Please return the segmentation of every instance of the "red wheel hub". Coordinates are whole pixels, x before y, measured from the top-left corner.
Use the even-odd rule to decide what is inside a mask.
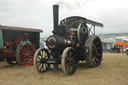
[[[20,48],[18,56],[19,56],[19,61],[20,59],[21,64],[26,65],[32,65],[33,63],[33,58],[36,51],[36,48],[31,44],[27,44],[25,45]]]
[[[17,36],[15,41],[16,45],[17,46],[20,42],[25,41],[25,37],[23,36]]]

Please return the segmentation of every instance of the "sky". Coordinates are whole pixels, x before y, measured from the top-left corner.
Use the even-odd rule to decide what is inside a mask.
[[[3,25],[13,26],[24,27],[42,29],[43,31],[44,32],[40,35],[46,37],[52,34],[53,26],[53,10],[52,5],[55,4],[59,4],[60,8],[59,9],[59,20],[60,20],[66,17],[73,16],[81,16],[86,18],[89,19],[100,22],[104,24],[104,28],[96,28],[96,32],[97,34],[116,33],[128,32],[128,0],[0,0],[0,24]]]

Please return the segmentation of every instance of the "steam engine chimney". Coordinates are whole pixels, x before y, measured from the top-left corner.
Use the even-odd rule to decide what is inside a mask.
[[[53,18],[54,30],[52,31],[56,32],[58,28],[59,15],[59,5],[53,5]]]

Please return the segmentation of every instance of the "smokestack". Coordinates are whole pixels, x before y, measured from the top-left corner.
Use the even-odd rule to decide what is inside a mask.
[[[54,28],[54,32],[56,32],[58,28],[59,15],[59,5],[53,5],[53,20]]]

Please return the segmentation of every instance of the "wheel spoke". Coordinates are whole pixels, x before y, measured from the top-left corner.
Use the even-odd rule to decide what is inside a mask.
[[[32,50],[28,47],[26,48],[28,53],[33,53],[29,51]]]
[[[34,55],[35,53],[33,49],[33,52],[29,52],[30,55]]]
[[[69,55],[71,56],[68,57],[72,57],[73,53],[73,51],[69,51]]]
[[[37,61],[37,63],[42,63],[39,61]]]
[[[49,57],[48,51],[47,50],[43,48],[44,49],[40,49],[37,54],[36,57],[36,59],[34,61],[36,65],[36,67],[39,72],[43,72],[47,71],[48,67],[49,66],[46,62]]]
[[[42,72],[44,69],[43,68],[43,64],[40,64],[40,66],[39,70]]]
[[[71,57],[70,56],[70,61],[73,61],[74,57],[73,53]]]
[[[37,59],[41,60],[40,56],[38,56]]]
[[[22,48],[21,51],[22,52],[24,53],[24,51],[25,53],[24,48]]]
[[[44,58],[48,57],[47,56],[47,54],[44,50],[42,56]]]
[[[30,52],[31,53],[33,53],[35,49],[31,49]]]
[[[24,58],[22,63],[25,64],[26,60],[26,58]]]
[[[96,66],[97,62],[96,64],[95,58],[93,62]]]
[[[27,51],[25,47],[24,48],[24,52],[27,53]]]
[[[47,68],[47,65],[46,64],[42,65],[44,66],[44,70],[48,69]]]
[[[37,65],[38,69],[41,64],[41,62],[37,62]]]
[[[66,57],[66,61],[70,61],[70,57]]]
[[[96,56],[95,59],[97,62],[100,62],[98,58]]]
[[[20,52],[20,55],[24,55],[24,53],[22,52]]]
[[[23,61],[25,57],[22,57],[20,58],[21,62]]]
[[[69,66],[69,62],[68,64],[67,62],[66,67],[67,72],[70,72]]]
[[[42,53],[43,54],[41,50],[39,53],[42,57]]]

